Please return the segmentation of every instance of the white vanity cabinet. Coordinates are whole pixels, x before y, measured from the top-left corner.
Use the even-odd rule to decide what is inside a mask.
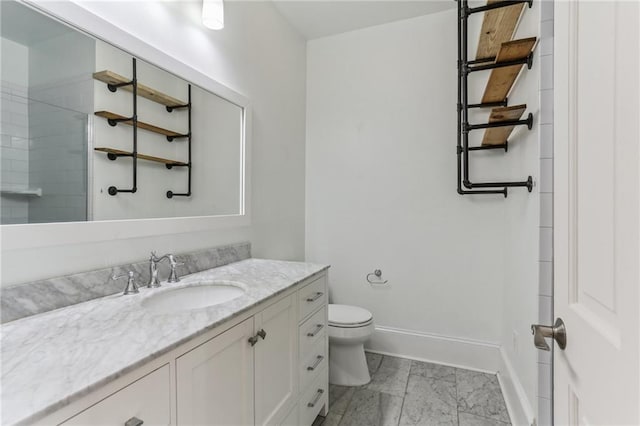
[[[253,349],[247,341],[254,335],[253,318],[250,318],[181,356],[176,360],[177,410],[177,425],[244,425],[253,424],[254,414],[254,364]]]
[[[118,425],[137,426],[141,424],[170,425],[171,421],[170,409],[171,405],[170,396],[170,370],[169,365],[165,365],[121,389],[66,421],[64,425],[75,425],[79,426],[96,425]]]
[[[297,395],[297,326],[294,296],[288,296],[232,328],[176,359],[177,395],[177,425],[210,425],[214,426],[241,425],[267,425],[278,424],[293,406]]]
[[[297,315],[295,294],[270,306],[255,316],[255,328],[259,341],[254,345],[255,409],[255,426],[270,425],[280,422],[295,404],[297,398],[298,382],[297,374],[298,364],[298,358],[296,353],[298,344],[297,333]],[[257,334],[262,331],[266,333],[264,339]]]
[[[328,385],[326,272],[307,279],[291,289],[216,329],[200,336],[82,399],[46,418],[40,424],[88,425],[115,425],[138,426],[140,420],[145,425],[257,425],[297,425],[310,426],[319,413],[328,411]]]

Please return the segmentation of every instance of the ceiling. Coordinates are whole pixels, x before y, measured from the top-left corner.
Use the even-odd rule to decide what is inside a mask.
[[[307,39],[313,39],[337,34],[372,26],[415,17],[455,8],[456,2],[452,0],[415,0],[411,1],[397,0],[335,0],[331,1],[317,0],[273,0],[280,13]]]

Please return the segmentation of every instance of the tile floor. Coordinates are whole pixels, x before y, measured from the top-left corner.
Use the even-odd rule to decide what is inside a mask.
[[[348,387],[331,385],[329,391],[329,400],[330,410],[326,418],[318,417],[313,426],[397,426],[419,425],[500,426],[510,425],[510,421],[502,394],[496,376],[472,371],[400,358],[367,353],[367,359],[372,378],[370,384],[359,387]]]

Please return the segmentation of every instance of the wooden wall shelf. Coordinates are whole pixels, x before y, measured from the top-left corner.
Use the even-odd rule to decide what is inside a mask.
[[[517,120],[521,118],[526,108],[526,104],[514,106],[492,109],[488,122],[490,123],[494,123]],[[499,127],[489,128],[485,131],[482,142],[482,146],[495,145],[504,145],[509,136],[512,132],[515,126],[507,126],[505,127]]]
[[[143,122],[138,120],[137,127],[148,131],[166,136],[169,141],[172,141],[174,139],[184,138],[188,138],[189,134],[183,134],[166,129]],[[115,125],[119,123],[130,125],[134,124],[131,119],[127,119],[127,117],[108,111],[97,111],[94,115],[102,117],[108,120],[110,125]],[[114,122],[113,120],[119,120]]]
[[[476,60],[486,59],[492,61],[497,57],[501,44],[512,39],[518,22],[526,3],[518,3],[511,6],[487,11],[484,15],[476,56]],[[487,5],[497,3],[504,0],[488,0]]]
[[[137,156],[138,159],[164,164],[171,167],[176,166],[188,166],[188,163],[169,159],[142,154],[138,153]],[[127,151],[112,148],[102,147],[97,147],[93,149],[96,151],[104,152],[111,155],[110,159],[114,156],[113,160],[118,157],[132,157],[134,153]]]
[[[138,95],[155,102],[172,108],[186,107],[188,103],[172,97],[142,84],[138,83],[137,86],[137,91]],[[93,78],[109,85],[116,85],[125,84],[131,81],[131,80],[116,73],[108,70],[103,70],[93,74]],[[118,87],[127,91],[132,92],[132,85]]]
[[[505,100],[524,64],[519,64],[492,69],[481,103],[485,103],[500,102]],[[495,64],[527,59],[536,45],[536,37],[510,41],[502,43],[495,59]]]

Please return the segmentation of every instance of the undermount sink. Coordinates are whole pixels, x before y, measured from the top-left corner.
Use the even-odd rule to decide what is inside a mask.
[[[142,301],[142,306],[147,309],[161,313],[167,313],[206,308],[226,302],[236,298],[244,294],[245,290],[236,284],[229,281],[207,281],[175,289],[168,290],[154,294]]]

